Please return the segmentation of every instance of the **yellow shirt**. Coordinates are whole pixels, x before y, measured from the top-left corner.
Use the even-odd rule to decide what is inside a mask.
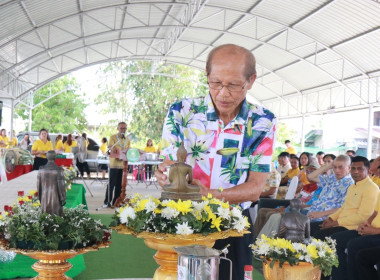
[[[107,153],[107,143],[103,143],[100,147],[101,148],[99,148],[102,153],[105,154]]]
[[[18,141],[16,137],[13,137],[11,141],[8,143],[13,147],[17,147],[18,143]]]
[[[293,177],[298,175],[300,171],[301,170],[297,167],[296,169],[289,169],[286,173],[284,177],[287,176],[288,176],[289,179],[292,179]]]
[[[9,139],[7,136],[4,136],[4,137],[0,135],[0,141],[2,141],[5,143],[0,145],[2,146],[0,147],[4,147],[8,145]]]
[[[115,148],[119,150],[122,150],[129,149],[130,145],[130,142],[128,138],[123,139],[116,134],[117,135],[112,135],[110,138],[109,145],[110,149],[113,145],[116,145],[112,148]],[[123,169],[123,161],[116,158],[110,158],[110,168],[121,169]]]
[[[371,225],[376,228],[380,228],[380,194],[379,197],[377,201],[377,203],[375,207],[375,212],[376,210],[377,214],[373,220],[372,219]]]
[[[72,140],[72,144],[70,145],[68,145],[67,141],[63,144],[64,152],[67,153],[71,153],[71,148],[73,147],[77,147],[77,142],[74,140]]]
[[[64,148],[64,146],[62,140],[58,140],[55,145],[55,150],[63,150]]]
[[[32,149],[30,150],[35,151],[48,151],[53,150],[53,146],[51,142],[47,140],[45,144],[41,139],[37,139],[33,144]],[[46,158],[46,155],[38,155],[38,157],[45,158]]]
[[[294,147],[290,146],[292,147],[286,149],[285,152],[288,152],[290,154],[294,154],[295,155],[297,153]]]
[[[371,178],[373,182],[379,186],[380,186],[380,177],[376,176],[372,176]]]
[[[145,152],[150,153],[155,153],[156,151],[155,147],[153,146],[146,146],[144,149]]]
[[[358,225],[367,221],[369,217],[373,214],[377,201],[379,194],[379,187],[367,176],[366,178],[352,185],[348,188],[347,193],[345,200],[343,204],[336,212],[329,216],[333,221],[337,221],[339,225],[345,227],[350,230],[357,229]]]

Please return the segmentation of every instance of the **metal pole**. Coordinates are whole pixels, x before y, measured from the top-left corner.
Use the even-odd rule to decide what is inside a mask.
[[[306,128],[304,128],[305,122],[305,116],[303,113],[302,117],[302,121],[301,134],[301,151],[299,152],[304,152],[305,144],[304,146],[305,140],[305,133],[304,129]]]
[[[368,131],[367,148],[367,158],[370,160],[372,157],[372,135],[373,119],[374,115],[373,110],[373,106],[371,103],[369,106],[368,124]]]
[[[33,95],[34,94],[30,93],[30,103],[29,112],[29,116],[28,131],[31,132],[32,128],[32,110],[34,105],[33,104]]]
[[[14,112],[14,99],[12,99],[11,102],[11,120],[10,135],[10,139],[8,140],[12,141],[13,137],[15,137],[15,135],[13,135],[13,128]]]

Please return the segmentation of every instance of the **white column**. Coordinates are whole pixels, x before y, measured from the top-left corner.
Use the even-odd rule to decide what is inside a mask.
[[[369,106],[368,124],[368,130],[367,147],[367,158],[370,160],[372,157],[372,137],[373,119],[374,115],[373,110],[373,106],[371,103]]]
[[[30,93],[30,100],[29,115],[28,130],[30,132],[32,128],[32,117],[33,101],[33,95],[34,94]]]
[[[302,118],[301,134],[301,151],[298,152],[301,152],[299,153],[304,152],[305,144],[305,132],[304,128],[305,120],[305,116],[303,113]]]
[[[14,99],[11,99],[11,119],[10,134],[10,139],[8,140],[12,140],[15,135],[13,135],[13,129],[14,113]]]

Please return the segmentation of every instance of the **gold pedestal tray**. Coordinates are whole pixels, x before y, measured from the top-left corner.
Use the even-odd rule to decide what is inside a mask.
[[[297,265],[290,266],[286,261],[281,268],[279,265],[279,261],[276,261],[272,269],[270,266],[271,260],[266,261],[268,262],[263,262],[263,272],[265,280],[292,280],[296,279],[309,280],[320,280],[321,276],[321,271],[319,266],[314,266],[313,264],[305,262],[301,262]]]
[[[230,230],[222,232],[217,232],[206,235],[198,234],[185,235],[165,234],[146,232],[137,233],[130,229],[122,225],[113,228],[119,233],[132,235],[139,238],[144,238],[144,243],[150,248],[157,250],[157,252],[154,256],[155,261],[160,266],[154,273],[153,280],[177,280],[177,254],[174,250],[174,247],[197,245],[204,245],[209,247],[213,246],[216,240],[231,237],[239,237],[249,232],[250,231],[239,232],[235,230]]]
[[[41,280],[54,279],[61,280],[72,279],[64,274],[72,268],[72,264],[70,264],[67,260],[76,256],[82,254],[93,251],[96,251],[100,248],[107,248],[111,242],[104,242],[83,248],[79,249],[64,250],[48,251],[26,250],[14,248],[9,248],[9,242],[4,240],[0,240],[0,248],[7,251],[12,251],[16,253],[28,256],[39,261],[32,265],[32,267],[39,274],[34,278],[31,279],[37,280]]]

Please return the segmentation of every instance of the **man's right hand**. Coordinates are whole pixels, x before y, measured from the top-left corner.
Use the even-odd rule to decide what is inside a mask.
[[[165,160],[160,164],[159,164],[157,169],[155,172],[155,176],[158,183],[162,188],[165,185],[169,184],[168,177],[163,173],[167,171],[167,166],[170,166],[176,162],[174,161],[169,160]]]

